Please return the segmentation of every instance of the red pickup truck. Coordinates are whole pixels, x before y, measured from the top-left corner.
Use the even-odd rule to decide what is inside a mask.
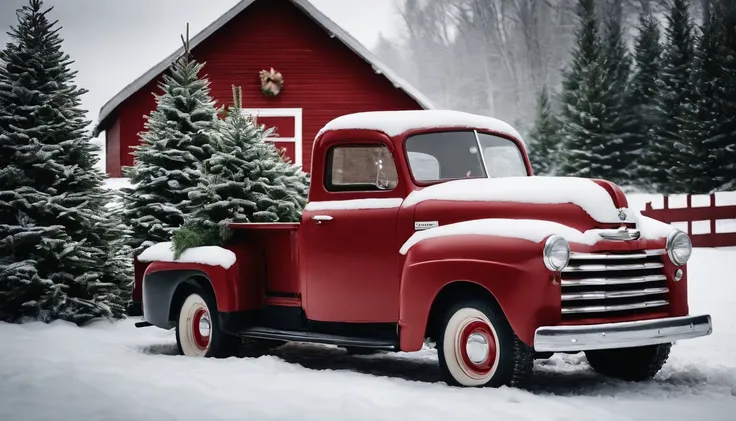
[[[321,130],[314,141],[309,199],[300,223],[233,224],[235,234],[226,246],[189,249],[176,261],[167,242],[152,246],[137,258],[135,297],[141,297],[144,321],[137,324],[175,330],[179,351],[188,356],[228,357],[246,342],[266,346],[291,341],[333,344],[357,353],[378,350],[411,352],[436,344],[443,378],[450,384],[464,386],[522,386],[532,375],[533,360],[561,352],[585,352],[591,367],[603,374],[634,381],[652,378],[664,364],[674,341],[708,335],[712,330],[710,315],[688,315],[686,263],[693,249],[687,234],[629,209],[622,189],[608,181],[577,178],[533,176],[523,141],[511,126],[495,119],[451,111],[394,111],[353,114],[334,119]]]

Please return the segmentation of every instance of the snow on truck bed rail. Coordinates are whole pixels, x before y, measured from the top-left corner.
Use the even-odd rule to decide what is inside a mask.
[[[319,132],[318,136],[327,131],[347,129],[362,129],[382,131],[390,136],[395,136],[410,130],[430,128],[462,127],[484,129],[494,132],[505,134],[523,142],[521,135],[509,123],[493,118],[464,112],[448,110],[420,110],[416,111],[378,111],[349,114],[333,119]]]
[[[207,246],[190,248],[184,251],[179,259],[174,259],[174,254],[171,242],[162,242],[154,245],[148,248],[138,256],[139,262],[154,262],[152,261],[165,262],[195,263],[213,266],[220,266],[228,270],[236,261],[236,255],[231,251],[218,246]]]

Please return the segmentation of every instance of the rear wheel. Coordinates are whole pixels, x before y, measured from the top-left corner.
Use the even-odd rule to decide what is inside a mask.
[[[585,352],[588,362],[595,371],[603,375],[629,381],[641,381],[651,379],[659,372],[666,362],[669,356],[672,344],[668,343],[665,344],[629,348],[588,351]]]
[[[176,327],[176,339],[180,353],[186,356],[226,358],[236,354],[240,342],[240,338],[227,334],[220,329],[215,300],[206,292],[200,289],[188,295],[180,307]]]
[[[487,386],[498,387],[504,385],[520,387],[526,384],[532,372],[534,354],[531,349],[521,342],[516,336],[501,311],[484,301],[474,300],[466,300],[453,305],[448,308],[441,322],[439,340],[437,344],[441,372],[445,381],[450,385],[463,386]]]

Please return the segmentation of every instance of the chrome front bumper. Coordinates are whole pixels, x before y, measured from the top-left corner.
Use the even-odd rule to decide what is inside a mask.
[[[534,350],[540,352],[570,352],[603,349],[612,349],[643,346],[665,343],[708,335],[712,333],[712,324],[710,315],[677,317],[638,321],[589,325],[579,325],[540,327],[535,331],[534,342]]]

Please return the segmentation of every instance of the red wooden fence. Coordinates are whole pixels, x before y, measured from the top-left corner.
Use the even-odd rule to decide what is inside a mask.
[[[716,206],[716,198],[715,194],[710,194],[710,205],[706,207],[692,207],[692,195],[688,194],[686,197],[686,208],[669,208],[669,197],[665,195],[663,198],[663,209],[653,209],[650,202],[646,203],[643,215],[668,223],[679,222],[687,222],[687,232],[690,236],[694,247],[715,247],[736,246],[736,232],[720,233],[716,233],[716,221],[723,219],[736,219],[736,206]],[[693,234],[692,227],[694,221],[709,221],[710,229],[710,233],[698,234]]]

